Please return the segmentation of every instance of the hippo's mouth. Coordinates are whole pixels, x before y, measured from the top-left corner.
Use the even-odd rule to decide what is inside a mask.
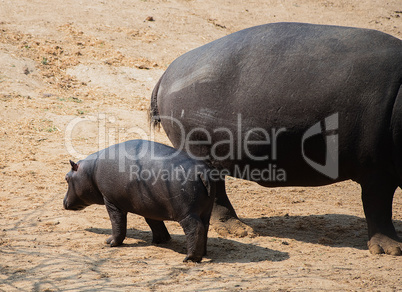
[[[79,211],[85,209],[86,206],[82,205],[78,205],[80,206],[74,206],[66,208],[64,209],[74,211]]]
[[[64,209],[74,211],[79,211],[85,209],[86,205],[72,205],[65,201],[63,203]]]

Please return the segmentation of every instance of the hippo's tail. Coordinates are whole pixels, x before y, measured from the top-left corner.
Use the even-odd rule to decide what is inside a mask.
[[[160,124],[161,120],[160,118],[159,111],[157,103],[157,98],[160,84],[162,80],[163,76],[162,74],[162,76],[157,83],[154,88],[151,96],[151,100],[149,109],[148,114],[149,112],[148,118],[149,124],[154,128],[160,128]]]

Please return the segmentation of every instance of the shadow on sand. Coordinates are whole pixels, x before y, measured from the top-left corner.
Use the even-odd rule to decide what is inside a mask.
[[[243,243],[235,240],[222,238],[213,238],[209,237],[207,249],[208,251],[206,258],[211,259],[211,261],[219,263],[243,263],[267,261],[271,261],[273,262],[287,260],[289,257],[288,253],[274,250],[252,244]],[[152,239],[152,235],[151,231],[144,231],[133,229],[128,229],[126,237],[138,240],[140,241],[133,244],[124,244],[118,248],[134,247],[141,247],[155,245],[151,243]],[[172,250],[183,255],[183,260],[186,253],[186,239],[185,235],[170,234],[172,238],[169,242],[162,244],[154,244],[159,247]],[[98,234],[105,234],[105,240],[111,233],[111,229],[95,228],[90,228],[85,230],[91,232]]]
[[[367,242],[368,238],[366,220],[362,218],[355,216],[339,214],[327,214],[323,215],[293,216],[286,215],[282,216],[267,217],[257,218],[242,218],[241,220],[248,225],[253,228],[255,232],[261,236],[265,236],[292,239],[308,243],[319,244],[334,247],[350,247],[365,250],[367,249]],[[397,230],[402,230],[402,221],[394,220],[394,225]]]

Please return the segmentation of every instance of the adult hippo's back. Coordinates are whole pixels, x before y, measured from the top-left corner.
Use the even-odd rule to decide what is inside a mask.
[[[157,84],[152,95],[150,113],[154,125],[160,122],[174,146],[208,162],[222,172],[212,219],[213,224],[221,231],[225,228],[230,232],[244,234],[245,226],[241,224],[225,192],[224,175],[230,175],[255,181],[264,186],[316,186],[351,179],[361,184],[363,204],[368,225],[369,241],[368,245],[371,253],[401,254],[401,244],[391,220],[393,195],[397,187],[402,185],[402,61],[402,41],[384,33],[373,30],[297,23],[275,23],[250,28],[229,35],[184,54],[170,65]]]

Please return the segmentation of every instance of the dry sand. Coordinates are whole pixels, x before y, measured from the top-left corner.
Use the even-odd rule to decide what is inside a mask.
[[[303,0],[281,1],[154,0],[126,1],[84,0],[60,1],[22,0],[18,1],[0,0],[0,291],[204,291],[217,290],[328,291],[402,291],[402,258],[382,255],[373,256],[366,250],[367,232],[360,196],[360,187],[351,181],[315,188],[263,188],[253,183],[234,179],[227,180],[229,197],[240,217],[258,233],[258,237],[222,237],[211,228],[209,235],[208,255],[200,264],[182,263],[185,253],[185,237],[177,222],[168,222],[167,226],[172,235],[172,242],[157,246],[151,244],[151,233],[143,218],[135,215],[129,215],[127,239],[122,247],[110,248],[103,243],[112,230],[105,206],[92,206],[80,212],[64,211],[61,204],[67,187],[63,177],[69,169],[68,160],[78,158],[111,144],[133,138],[153,138],[158,141],[169,143],[162,131],[151,137],[147,125],[146,112],[153,86],[166,68],[175,58],[191,49],[241,29],[268,22],[293,21],[353,26],[377,29],[402,39],[402,2],[398,0],[329,1]],[[394,218],[397,230],[402,231],[402,195],[398,190],[394,203]]]

